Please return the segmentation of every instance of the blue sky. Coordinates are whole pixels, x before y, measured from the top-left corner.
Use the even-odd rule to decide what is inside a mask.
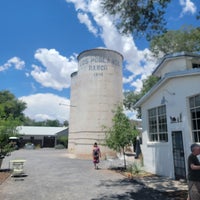
[[[70,74],[78,69],[76,56],[83,51],[99,47],[105,47],[119,52],[124,56],[125,62],[123,69],[123,86],[124,90],[134,90],[139,91],[142,86],[142,80],[149,76],[156,66],[155,61],[151,59],[151,55],[148,46],[148,42],[143,38],[139,40],[131,36],[124,36],[120,35],[112,24],[112,17],[108,15],[103,14],[100,5],[100,0],[93,0],[89,1],[83,0],[0,0],[0,90],[8,90],[13,93],[16,97],[26,102],[28,107],[25,111],[26,115],[35,120],[56,119],[61,121],[69,119],[69,106],[59,105],[61,103],[66,105],[70,104]],[[199,0],[172,0],[167,10],[166,16],[168,29],[178,29],[185,24],[199,26],[200,21],[195,20],[195,15],[200,8]]]

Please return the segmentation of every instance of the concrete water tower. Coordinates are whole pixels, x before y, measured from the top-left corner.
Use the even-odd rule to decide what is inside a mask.
[[[122,103],[123,94],[122,93],[122,67],[123,57],[120,53],[108,49],[98,48],[85,51],[79,54],[78,59],[78,72],[74,72],[71,76],[71,95],[70,100],[71,102],[69,124],[69,136],[68,151],[78,157],[86,158],[91,156],[93,142],[97,142],[100,146],[103,157],[108,156],[114,153],[106,147],[101,145],[105,137],[105,134],[102,129],[102,125],[108,127],[112,126],[113,111],[119,103]]]

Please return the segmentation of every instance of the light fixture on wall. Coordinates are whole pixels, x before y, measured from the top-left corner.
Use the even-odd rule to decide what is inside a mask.
[[[161,100],[161,104],[164,104],[168,102],[165,97],[164,95]]]

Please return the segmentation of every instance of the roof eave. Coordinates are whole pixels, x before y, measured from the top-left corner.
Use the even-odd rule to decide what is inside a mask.
[[[164,63],[168,60],[176,59],[176,58],[185,56],[186,57],[199,57],[200,59],[200,55],[196,53],[184,52],[176,52],[178,53],[167,54],[162,58],[158,65],[154,70],[152,73],[152,75],[156,75],[157,71],[163,66],[163,62]]]
[[[181,72],[180,71],[178,72],[174,72],[168,73],[153,86],[139,101],[134,104],[133,108],[135,109],[139,107],[141,107],[142,104],[147,100],[149,96],[156,92],[158,88],[159,88],[168,80],[176,77],[191,76],[196,75],[200,75],[200,69],[194,69],[190,70],[185,70]]]

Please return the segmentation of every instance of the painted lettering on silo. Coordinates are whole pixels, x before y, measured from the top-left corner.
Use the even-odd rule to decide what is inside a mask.
[[[122,102],[122,63],[123,59],[122,55],[115,51],[110,50],[106,49],[94,49],[82,52],[78,57],[78,76],[76,82],[76,90],[78,90],[75,94],[77,95],[76,100],[77,107],[79,115],[71,115],[77,118],[70,120],[69,124],[72,123],[70,127],[75,127],[69,130],[69,152],[70,150],[70,144],[72,140],[74,145],[73,150],[76,154],[87,154],[91,155],[91,145],[97,141],[101,143],[105,139],[105,134],[102,130],[102,126],[111,126],[112,122],[113,113],[112,111],[118,104]],[[71,102],[72,106],[73,104],[72,100]],[[73,97],[70,99],[73,100]]]

